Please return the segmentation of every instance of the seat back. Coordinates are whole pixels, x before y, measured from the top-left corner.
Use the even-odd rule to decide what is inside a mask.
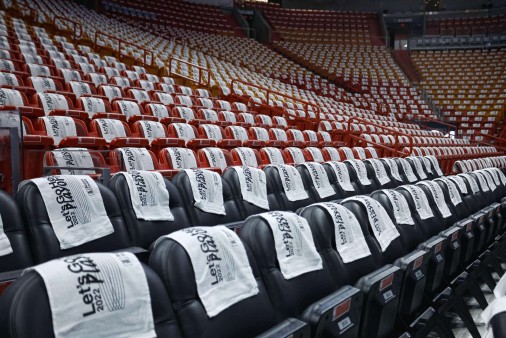
[[[215,177],[221,184],[222,190],[223,206],[225,214],[213,213],[204,211],[195,205],[195,199],[192,187],[192,183],[188,174],[187,170],[181,170],[172,180],[180,192],[182,200],[191,223],[194,226],[210,226],[220,224],[224,224],[236,222],[242,220],[240,212],[227,182],[221,179],[221,176]],[[203,169],[193,170],[195,169],[191,169],[199,179],[202,177],[202,172],[207,170]],[[198,181],[199,186],[203,185],[205,187],[213,182],[204,182],[202,181]]]
[[[278,320],[253,258],[247,246],[245,248],[248,261],[259,290],[258,294],[239,301],[210,318],[199,295],[196,281],[204,277],[195,274],[190,257],[182,245],[170,237],[162,237],[155,246],[150,257],[150,265],[161,277],[171,300],[185,337],[213,338],[218,337],[253,337],[275,325]],[[213,238],[202,230],[199,230],[206,238],[214,243]],[[230,242],[223,243],[223,245],[231,246]]]
[[[17,203],[24,206],[22,210],[22,216],[29,235],[29,241],[35,263],[41,263],[51,259],[76,254],[90,252],[99,252],[119,250],[130,246],[130,240],[118,202],[113,192],[106,187],[99,183],[96,183],[105,208],[106,213],[112,225],[114,231],[110,234],[77,246],[66,249],[61,249],[59,241],[52,226],[44,200],[38,187],[34,182],[29,181],[21,187],[16,198]],[[48,176],[48,181],[55,180],[60,176]],[[65,206],[72,208],[72,204]]]
[[[173,217],[173,221],[165,220],[147,220],[138,218],[134,209],[130,189],[126,177],[121,174],[116,174],[109,183],[109,188],[114,192],[117,197],[133,245],[142,247],[146,249],[157,239],[162,236],[170,233],[190,226],[190,222],[187,215],[179,192],[175,185],[170,181],[164,178],[163,182],[169,195],[169,204],[170,212]],[[141,179],[138,184],[146,193],[147,197],[151,197],[154,195],[153,186],[144,184]]]
[[[0,299],[0,305],[2,309],[2,316],[0,316],[0,329],[3,337],[14,338],[47,338],[54,337],[54,331],[52,313],[45,281],[34,269],[27,272],[7,289]],[[155,272],[147,266],[142,265],[147,281],[151,303],[151,307],[156,335],[162,337],[173,337],[178,338],[182,337],[169,298],[162,282]],[[66,284],[62,287],[76,289],[75,285]],[[120,323],[109,323],[113,325],[125,325]],[[35,307],[38,311],[32,311]]]
[[[279,165],[277,166],[267,166],[264,170],[266,174],[267,182],[267,190],[269,203],[278,204],[281,206],[281,210],[288,210],[295,211],[300,208],[312,204],[311,197],[304,188],[303,182],[299,172],[292,166],[286,165]],[[290,172],[293,174],[294,182],[290,182]]]
[[[18,206],[12,198],[5,192],[0,190],[0,204],[3,206],[0,210],[0,221],[3,226],[3,231],[7,238],[1,240],[5,245],[7,240],[10,244],[9,246],[3,245],[0,258],[0,272],[3,272],[26,268],[33,264],[23,221]],[[12,252],[8,253],[11,250],[7,249],[10,245]]]

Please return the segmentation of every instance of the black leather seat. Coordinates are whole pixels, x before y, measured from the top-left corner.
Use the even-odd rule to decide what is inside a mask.
[[[322,172],[325,177],[319,178],[322,185],[328,187],[330,183],[330,178],[329,180],[328,174],[322,164],[314,162],[308,162],[310,163],[300,164],[296,166],[296,167],[300,174],[306,191],[311,198],[313,202],[328,201],[332,201],[337,200],[342,198],[335,189],[334,185],[330,185],[333,191],[332,195],[322,198],[316,188],[315,184],[311,175],[309,171],[308,167],[315,166],[321,166]],[[315,174],[318,175],[318,173]]]
[[[356,182],[357,185],[361,194],[368,194],[374,191],[379,189],[380,187],[376,181],[372,177],[373,170],[370,173],[365,164],[364,161],[358,160],[347,160],[343,162],[345,163],[349,171],[352,182]],[[364,175],[362,180],[359,179],[359,175]]]
[[[362,296],[359,290],[346,285],[346,278],[343,273],[337,282],[333,277],[329,267],[322,259],[322,269],[308,272],[289,279],[284,278],[278,259],[273,232],[267,220],[260,215],[256,215],[247,219],[241,229],[240,236],[245,245],[251,249],[257,263],[271,300],[278,314],[282,317],[298,317],[313,326],[313,335],[324,337],[356,337],[360,320],[360,308],[362,304]],[[333,310],[344,303],[350,308],[347,314],[347,321],[333,320]],[[276,212],[275,215],[285,227],[297,226],[289,223],[284,216],[288,212]]]
[[[404,181],[399,170],[399,166],[396,160],[391,158],[381,158],[380,161],[382,161],[384,165],[386,171],[394,187],[395,186],[396,187],[400,185],[404,184]]]
[[[5,338],[49,338],[54,337],[53,325],[50,305],[44,280],[36,271],[32,270],[27,272],[10,286],[0,298],[0,331]],[[147,279],[151,300],[151,304],[156,333],[158,337],[182,337],[179,327],[166,291],[161,280],[155,272],[147,266],[142,265]],[[73,284],[67,287],[75,289]]]
[[[304,207],[312,203],[311,195],[308,194],[308,198],[303,199],[295,201],[291,201],[288,199],[283,187],[280,175],[278,169],[274,166],[268,166],[264,168],[267,180],[267,190],[269,205],[273,204],[274,205],[278,204],[282,210],[286,210],[295,211],[300,208]],[[303,182],[300,182],[301,186],[303,189]],[[300,180],[302,180],[299,173]]]
[[[196,276],[189,256],[183,246],[176,241],[168,237],[162,237],[155,246],[150,257],[150,265],[161,277],[175,310],[182,331],[185,338],[243,337],[254,337],[258,335],[271,338],[289,335],[295,331],[294,337],[308,338],[310,333],[309,327],[298,321],[292,319],[279,323],[284,317],[279,317],[273,307],[265,286],[261,278],[259,270],[249,248],[245,246],[246,253],[259,290],[258,294],[238,302],[209,319],[203,304],[198,295],[196,279],[201,277]]]
[[[220,224],[232,226],[238,223],[243,219],[227,182],[222,180],[223,201],[226,215],[216,214],[205,212],[195,206],[195,202],[189,177],[185,171],[183,170],[176,175],[173,179],[173,182],[180,192],[181,198],[192,226],[211,226]],[[204,171],[205,169],[198,169]]]
[[[190,226],[190,222],[185,210],[183,202],[179,192],[175,185],[170,181],[164,178],[165,187],[169,194],[169,205],[171,213],[174,217],[174,221],[149,221],[138,219],[133,208],[128,184],[124,175],[115,175],[110,182],[108,186],[116,195],[133,245],[148,249],[151,244],[159,237]]]
[[[430,179],[430,178],[426,170],[424,163],[422,163],[422,160],[418,157],[411,156],[405,158],[411,165],[413,169],[414,174],[417,176],[418,180],[422,181],[423,180]]]
[[[375,183],[378,189],[391,189],[396,187],[397,185],[388,174],[387,170],[383,162],[378,159],[368,159],[364,161],[367,169],[368,175]]]
[[[26,235],[25,229],[18,206],[12,198],[5,192],[0,190],[0,205],[2,206],[0,209],[0,218],[3,224],[3,230],[9,241],[13,252],[9,254],[0,257],[0,273],[14,270],[23,269],[32,265],[33,265],[31,254]]]
[[[328,209],[320,204],[315,204],[301,210],[301,216],[307,219],[312,231],[317,249],[330,271],[337,285],[344,283],[357,286],[362,290],[365,299],[362,311],[362,324],[360,337],[382,337],[390,334],[394,326],[402,282],[402,275],[399,268],[391,265],[380,266],[371,254],[345,264],[337,249],[336,238],[336,226]],[[339,210],[345,206],[330,203],[338,206],[332,208],[333,212],[337,212],[342,219],[348,216]],[[391,293],[392,298],[388,297]],[[388,296],[379,296],[384,294]]]
[[[125,223],[115,194],[108,188],[99,183],[97,183],[107,214],[114,228],[114,232],[106,236],[78,246],[68,249],[62,250],[51,224],[49,218],[44,201],[38,188],[33,182],[30,181],[21,187],[16,198],[17,204],[23,206],[21,211],[25,225],[27,230],[28,238],[34,261],[37,264],[56,258],[80,253],[93,252],[101,252],[114,251],[129,248],[131,243]]]
[[[266,210],[245,200],[244,199],[241,192],[241,187],[237,171],[230,167],[225,169],[222,175],[222,179],[227,182],[237,206],[243,219],[247,218],[249,216],[260,213],[265,212],[269,210],[280,210],[280,206],[277,199],[269,199],[269,208],[270,209]],[[267,186],[267,180],[266,183]]]
[[[429,256],[426,251],[418,249],[410,250],[404,243],[414,246],[410,241],[417,235],[421,235],[423,232],[415,233],[410,233],[405,229],[401,230],[397,227],[399,234],[397,238],[392,239],[389,245],[383,251],[379,240],[372,227],[376,225],[371,224],[369,218],[381,218],[382,214],[372,214],[377,212],[370,207],[373,202],[378,203],[378,207],[385,209],[382,204],[370,197],[366,197],[361,202],[353,199],[343,201],[342,205],[351,210],[356,216],[362,227],[365,236],[371,249],[372,255],[376,258],[379,265],[393,264],[401,269],[404,275],[401,285],[402,285],[399,295],[399,315],[404,318],[408,318],[415,313],[420,306],[423,299],[422,295],[425,287]],[[378,193],[376,197],[391,206],[390,201],[384,201],[387,197]],[[387,211],[385,217],[389,217]],[[394,226],[396,224],[390,219]]]
[[[352,181],[348,170],[346,165],[340,162],[334,162],[331,161],[323,163],[324,168],[326,169],[329,180],[334,189],[337,193],[338,199],[342,199],[353,196],[360,193],[360,191],[356,181]],[[341,163],[345,169],[343,171],[341,167],[337,167],[337,163]],[[343,185],[341,182],[343,181],[351,183],[348,185],[343,187]],[[343,178],[339,179],[338,180],[338,175]]]
[[[404,184],[413,184],[419,181],[419,177],[415,174],[414,169],[410,162],[404,158],[395,158],[394,160],[396,161],[399,172]]]

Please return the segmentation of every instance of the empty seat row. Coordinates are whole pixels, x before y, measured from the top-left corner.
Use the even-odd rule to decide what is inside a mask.
[[[456,275],[472,284],[473,279],[460,274],[486,274],[488,266],[481,264],[472,268],[466,267],[502,235],[504,228],[501,205],[497,204],[506,189],[506,178],[497,168],[405,185],[399,181],[396,189],[377,190],[370,195],[350,195],[339,204],[325,201],[341,199],[325,182],[323,165],[309,163],[298,167],[272,166],[262,170],[246,167],[229,168],[222,176],[203,170],[187,170],[174,177],[173,183],[153,173],[133,171],[115,176],[110,185],[112,191],[82,176],[50,176],[27,182],[19,191],[18,202],[24,204],[23,215],[32,249],[40,261],[75,253],[80,255],[58,261],[63,269],[86,267],[95,256],[90,251],[110,251],[129,247],[128,237],[150,244],[168,232],[173,233],[156,241],[148,261],[159,277],[143,266],[149,282],[162,285],[160,298],[173,305],[177,320],[165,312],[164,326],[158,321],[154,328],[168,327],[170,322],[185,337],[254,336],[288,318],[295,317],[309,324],[314,335],[321,332],[330,337],[387,337],[397,330],[401,319],[412,321],[424,307],[422,294],[436,296],[441,289],[448,296],[429,306],[456,305],[449,298],[447,285],[454,294],[464,286],[451,283]],[[44,284],[48,294],[51,286],[43,264],[10,286],[0,300],[7,313],[0,317],[0,325],[10,337],[51,335],[59,326],[46,315],[15,317],[8,315],[29,301],[54,310],[46,297],[26,297],[20,302],[12,300],[22,292],[44,295]],[[202,278],[224,284],[227,292],[244,294],[228,302],[208,303],[212,296],[201,289]],[[83,231],[91,222],[103,232],[89,231],[84,237],[92,240],[84,244],[61,229],[61,224],[74,231]],[[241,223],[238,237],[223,227],[189,227],[228,223],[229,227],[236,227],[235,220]],[[353,172],[354,164],[333,162],[343,172]],[[133,263],[134,255],[118,254],[117,261]],[[362,177],[347,181],[350,185],[366,183]],[[203,269],[196,269],[197,259],[204,260]],[[14,238],[4,221],[7,238]],[[249,266],[247,270],[230,270],[234,267]],[[61,210],[50,208],[50,204],[61,205]],[[40,278],[44,283],[27,283]],[[105,264],[104,259],[97,259],[97,265]],[[192,250],[197,242],[202,250]],[[40,328],[43,319],[48,327]],[[287,211],[298,211],[301,217]],[[34,237],[42,239],[33,245]],[[87,202],[77,206],[76,200]],[[242,280],[234,284],[234,276]],[[136,282],[136,291],[143,285]],[[161,228],[173,224],[170,230]],[[3,209],[2,216],[11,212]],[[152,281],[161,277],[161,283]]]

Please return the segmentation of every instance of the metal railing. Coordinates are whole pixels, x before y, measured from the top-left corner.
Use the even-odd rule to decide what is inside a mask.
[[[175,75],[186,80],[196,83],[200,87],[210,87],[210,78],[211,74],[209,69],[203,67],[181,59],[174,57],[169,58],[168,76]],[[176,72],[173,66],[174,62],[178,63],[177,62],[185,64],[198,69],[198,79],[196,80],[193,78]],[[203,73],[207,73],[207,77],[203,77]],[[206,80],[208,81],[203,81]]]
[[[57,29],[58,27],[58,22],[66,23],[70,24],[73,28],[72,30],[73,32],[73,36],[72,38],[74,41],[81,38],[83,35],[83,25],[80,23],[74,20],[69,19],[61,16],[55,16],[53,19],[53,23]]]
[[[142,51],[143,51],[143,62],[145,66],[152,66],[154,61],[154,55],[153,51],[147,49],[134,44],[125,40],[121,39],[116,36],[106,33],[100,31],[96,31],[94,39],[94,48],[96,49],[104,46],[100,46],[98,43],[100,37],[107,37],[111,39],[116,41],[118,45],[118,54],[121,58],[122,53],[122,48],[125,46],[130,46]],[[148,55],[151,57],[148,64]]]

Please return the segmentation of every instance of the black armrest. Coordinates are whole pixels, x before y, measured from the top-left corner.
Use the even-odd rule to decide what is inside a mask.
[[[403,278],[401,268],[388,264],[359,279],[355,286],[364,292],[364,310],[362,316],[362,322],[367,324],[362,326],[360,336],[367,337],[390,336],[395,325]]]
[[[361,312],[363,300],[363,294],[359,289],[349,286],[344,286],[335,292],[314,303],[307,308],[302,315],[302,319],[311,325],[313,333],[317,336],[328,337],[354,337],[358,336],[358,331],[360,326]]]
[[[427,279],[426,278],[429,259],[429,256],[427,252],[423,250],[416,250],[396,260],[394,264],[404,272],[404,276],[400,299],[399,311],[402,316],[411,316],[419,307],[423,300],[423,295]]]
[[[269,338],[288,337],[307,338],[311,337],[311,330],[308,324],[304,322],[297,319],[292,318],[288,318],[274,327],[267,331],[255,337],[258,338]]]
[[[224,224],[223,225],[232,230],[236,232],[237,233],[239,233],[242,226],[244,222],[245,221],[235,221],[237,222],[232,222]]]

